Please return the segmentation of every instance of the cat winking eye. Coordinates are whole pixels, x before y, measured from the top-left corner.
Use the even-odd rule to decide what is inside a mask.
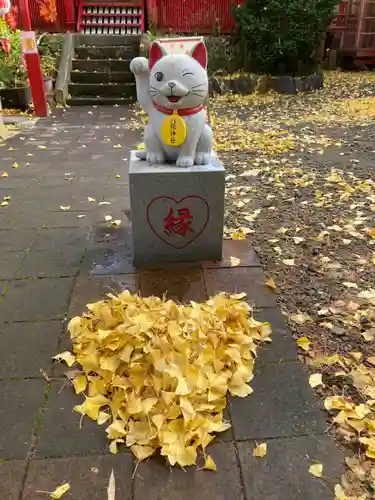
[[[182,76],[192,75],[195,76],[195,73],[191,72],[184,72]]]

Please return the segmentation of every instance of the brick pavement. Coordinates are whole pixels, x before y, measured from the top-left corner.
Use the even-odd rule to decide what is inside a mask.
[[[227,241],[223,262],[148,269],[138,273],[133,267],[131,255],[131,221],[127,178],[128,152],[139,139],[139,133],[128,129],[130,112],[121,108],[81,108],[58,111],[59,116],[39,123],[36,129],[13,138],[0,147],[1,168],[8,172],[9,178],[0,178],[0,198],[11,196],[8,206],[0,209],[0,500],[36,500],[48,497],[36,490],[51,491],[63,481],[70,481],[71,489],[63,498],[67,500],[106,500],[106,488],[111,470],[115,472],[117,488],[116,500],[206,500],[329,500],[341,472],[342,456],[330,437],[325,434],[327,426],[324,415],[307,382],[307,376],[298,360],[294,341],[277,308],[275,296],[268,290],[258,258],[247,241]],[[245,399],[231,398],[226,412],[234,427],[219,436],[209,450],[218,466],[218,473],[170,468],[159,458],[155,457],[135,468],[135,462],[126,448],[117,457],[109,454],[104,430],[87,419],[79,428],[79,417],[71,408],[81,400],[64,383],[64,367],[52,365],[51,356],[70,346],[65,327],[69,317],[82,312],[87,302],[99,300],[108,290],[138,290],[145,295],[166,293],[175,301],[203,300],[217,291],[246,292],[256,311],[256,318],[270,321],[273,329],[273,343],[262,348],[256,367],[254,394]],[[308,468],[315,460],[324,463],[324,481],[308,474]],[[255,442],[268,441],[268,452],[266,458],[253,458],[252,453]],[[121,228],[108,228],[103,217],[108,214],[123,221]],[[230,255],[242,259],[239,267],[229,268]],[[41,369],[49,376],[50,384],[42,377]],[[110,201],[111,205],[99,206],[98,201]],[[88,197],[96,198],[96,203],[88,202]],[[59,206],[71,206],[67,212]],[[20,168],[11,168],[16,161]]]

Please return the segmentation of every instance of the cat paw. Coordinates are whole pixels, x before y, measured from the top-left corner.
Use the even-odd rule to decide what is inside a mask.
[[[148,151],[147,155],[146,160],[149,165],[153,165],[166,163],[165,162],[165,156],[161,153],[149,153]]]
[[[194,160],[195,165],[209,165],[211,162],[211,155],[212,154],[208,153],[197,152],[195,158],[195,162]]]
[[[177,160],[176,165],[182,167],[190,167],[194,165],[194,159],[193,157],[185,156],[180,156]]]
[[[142,57],[136,57],[131,61],[130,65],[130,69],[133,74],[138,75],[139,75],[143,73],[148,72],[149,64],[148,60],[146,58]]]

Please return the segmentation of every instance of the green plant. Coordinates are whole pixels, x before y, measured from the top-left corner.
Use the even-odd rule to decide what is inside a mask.
[[[24,86],[27,81],[27,77],[24,65],[22,60],[20,34],[20,30],[14,30],[0,18],[2,36],[6,37],[8,39],[11,49],[9,54],[3,51],[0,51],[0,87],[17,87]]]
[[[54,56],[50,55],[43,55],[41,58],[41,65],[43,76],[48,77],[54,77],[57,69],[56,66],[56,59]]]
[[[245,47],[250,60],[251,71],[273,75],[286,74],[305,74],[315,71],[320,60],[320,49],[322,39],[333,17],[334,7],[339,4],[341,0],[247,0],[243,5],[234,7],[234,14],[241,44]]]

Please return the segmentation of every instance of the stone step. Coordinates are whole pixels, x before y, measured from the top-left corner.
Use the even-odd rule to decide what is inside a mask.
[[[101,46],[133,46],[131,47],[137,46],[139,47],[141,37],[138,35],[104,35],[80,34],[76,34],[76,46],[94,46],[92,47]]]
[[[134,75],[129,71],[105,71],[101,72],[71,71],[71,83],[120,83],[122,82],[127,83],[134,82]]]
[[[112,84],[88,83],[70,83],[69,86],[69,94],[73,97],[80,96],[84,96],[123,97],[136,97],[136,87],[135,83],[116,83]]]
[[[73,59],[72,64],[72,69],[75,70],[91,72],[98,71],[96,72],[113,71],[124,72],[129,71],[130,63],[131,59],[121,60],[97,59],[89,60],[85,60]]]
[[[104,97],[82,96],[77,97],[71,97],[67,99],[67,105],[72,106],[98,106],[102,105],[104,106],[117,105],[121,106],[122,105],[126,105],[131,104],[136,101],[134,98],[126,97]]]
[[[89,46],[85,47],[75,47],[75,58],[87,60],[88,59],[131,59],[139,55],[139,49],[135,46],[97,46],[95,47]]]

